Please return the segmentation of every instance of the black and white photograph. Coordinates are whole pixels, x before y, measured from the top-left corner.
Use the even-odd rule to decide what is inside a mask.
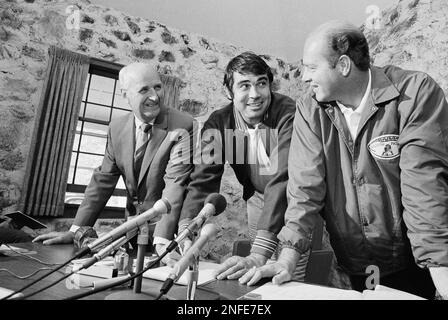
[[[298,310],[297,303],[326,303],[343,300],[344,309],[374,300],[378,303],[422,303],[414,300],[448,300],[448,1],[439,0],[0,0],[0,300],[13,306],[21,300],[74,300],[151,301],[158,313],[178,319],[275,318]]]

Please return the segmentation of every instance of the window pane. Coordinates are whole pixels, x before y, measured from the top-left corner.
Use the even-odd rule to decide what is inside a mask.
[[[82,137],[80,149],[80,151],[94,153],[100,154],[104,154],[105,150],[106,144],[107,139],[103,137],[93,136],[87,135],[89,134],[84,133]]]
[[[83,132],[81,143],[80,151],[95,153],[99,153],[104,154],[107,138],[107,133],[108,127],[104,125],[97,124],[88,122],[85,122]]]
[[[90,85],[90,89],[88,95],[88,101],[107,105],[111,105],[115,80],[116,79],[108,78],[96,75],[92,75],[92,77]]]
[[[79,140],[80,136],[77,132],[75,135],[74,142],[72,150],[76,152],[80,150],[78,150],[79,144]]]
[[[97,135],[106,138],[107,138],[108,128],[108,126],[106,125],[89,122],[86,121],[84,124],[83,134],[90,133],[88,134]]]
[[[85,101],[88,88],[89,84],[89,81],[90,73],[89,76],[86,80],[85,86],[83,94],[82,100]]]
[[[82,201],[84,197],[84,195],[83,193],[67,192],[66,191],[65,198],[65,203],[74,204],[81,204]]]
[[[77,121],[76,130],[79,134],[80,133],[83,121],[79,120]]]
[[[74,204],[81,204],[81,203],[84,198],[84,193],[66,192],[65,197],[65,203]],[[106,205],[106,207],[118,207],[125,208],[126,206],[126,197],[112,196],[108,201]]]
[[[114,102],[114,107],[117,107],[129,110],[131,110],[127,101],[123,98],[122,94],[116,92]]]
[[[73,177],[75,164],[77,153],[73,152],[72,152],[70,165],[69,168],[68,178],[67,183],[72,184],[73,182]]]
[[[125,208],[126,206],[126,197],[116,196],[111,196],[109,200],[106,205],[108,207],[118,207]]]
[[[106,107],[93,105],[91,104],[87,104],[87,109],[85,115],[86,118],[90,118],[109,122],[110,113],[112,108]]]
[[[85,102],[81,102],[79,114],[79,116],[82,116],[80,117],[84,116]]]
[[[128,115],[130,111],[128,111],[117,109],[112,109],[112,119],[113,119],[124,116],[124,115]]]
[[[75,134],[74,142],[72,150],[75,151],[79,151],[79,142],[81,131],[82,126],[84,122],[79,120],[77,122]]]
[[[75,180],[75,184],[87,185],[89,182],[94,169],[101,165],[103,156],[99,156],[83,154],[79,154],[78,165]]]

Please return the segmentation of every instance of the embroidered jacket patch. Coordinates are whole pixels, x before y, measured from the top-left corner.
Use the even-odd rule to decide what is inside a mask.
[[[400,154],[399,150],[398,137],[400,136],[393,134],[385,134],[387,135],[382,135],[371,140],[368,145],[369,150],[372,155],[376,158],[385,160],[397,158]]]

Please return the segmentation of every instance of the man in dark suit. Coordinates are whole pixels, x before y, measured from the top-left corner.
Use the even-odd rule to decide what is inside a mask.
[[[191,157],[193,130],[193,117],[162,105],[164,90],[158,73],[152,66],[142,63],[133,63],[120,70],[119,79],[123,94],[133,112],[128,115],[111,121],[109,128],[107,144],[102,165],[95,170],[90,182],[85,191],[85,197],[79,208],[70,231],[66,232],[52,232],[38,237],[33,241],[43,241],[43,244],[72,243],[79,228],[83,226],[93,226],[114,190],[121,175],[124,179],[127,195],[126,216],[134,216],[151,208],[158,199],[166,198],[171,206],[171,214],[164,215],[156,225],[153,234],[156,251],[160,252],[176,231],[184,194],[190,173],[193,168]]]
[[[226,260],[218,271],[217,279],[236,279],[242,276],[250,267],[264,265],[275,253],[277,246],[277,235],[284,223],[284,214],[287,207],[286,188],[288,177],[287,169],[288,157],[295,107],[295,102],[287,96],[272,92],[273,75],[271,69],[262,58],[252,52],[245,52],[231,59],[227,66],[224,81],[228,97],[231,103],[212,113],[204,124],[201,135],[201,145],[199,157],[195,156],[195,165],[182,210],[179,229],[182,230],[201,209],[205,199],[210,193],[219,192],[225,161],[229,162],[243,188],[243,199],[247,201],[247,212],[250,238],[252,242],[250,255],[246,257],[234,256]],[[303,280],[308,257],[304,256],[298,265],[296,280]]]

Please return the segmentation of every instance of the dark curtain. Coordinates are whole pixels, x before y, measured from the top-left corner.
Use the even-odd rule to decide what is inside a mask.
[[[163,84],[164,88],[164,104],[165,106],[179,110],[179,100],[180,90],[182,83],[182,81],[178,78],[174,76],[169,75],[161,74],[161,80]]]
[[[46,80],[43,87],[40,101],[36,115],[34,130],[31,144],[20,206],[23,213],[33,216],[63,216],[64,202],[71,152],[78,115],[89,67],[89,57],[52,46],[49,49],[49,59],[46,74]]]

